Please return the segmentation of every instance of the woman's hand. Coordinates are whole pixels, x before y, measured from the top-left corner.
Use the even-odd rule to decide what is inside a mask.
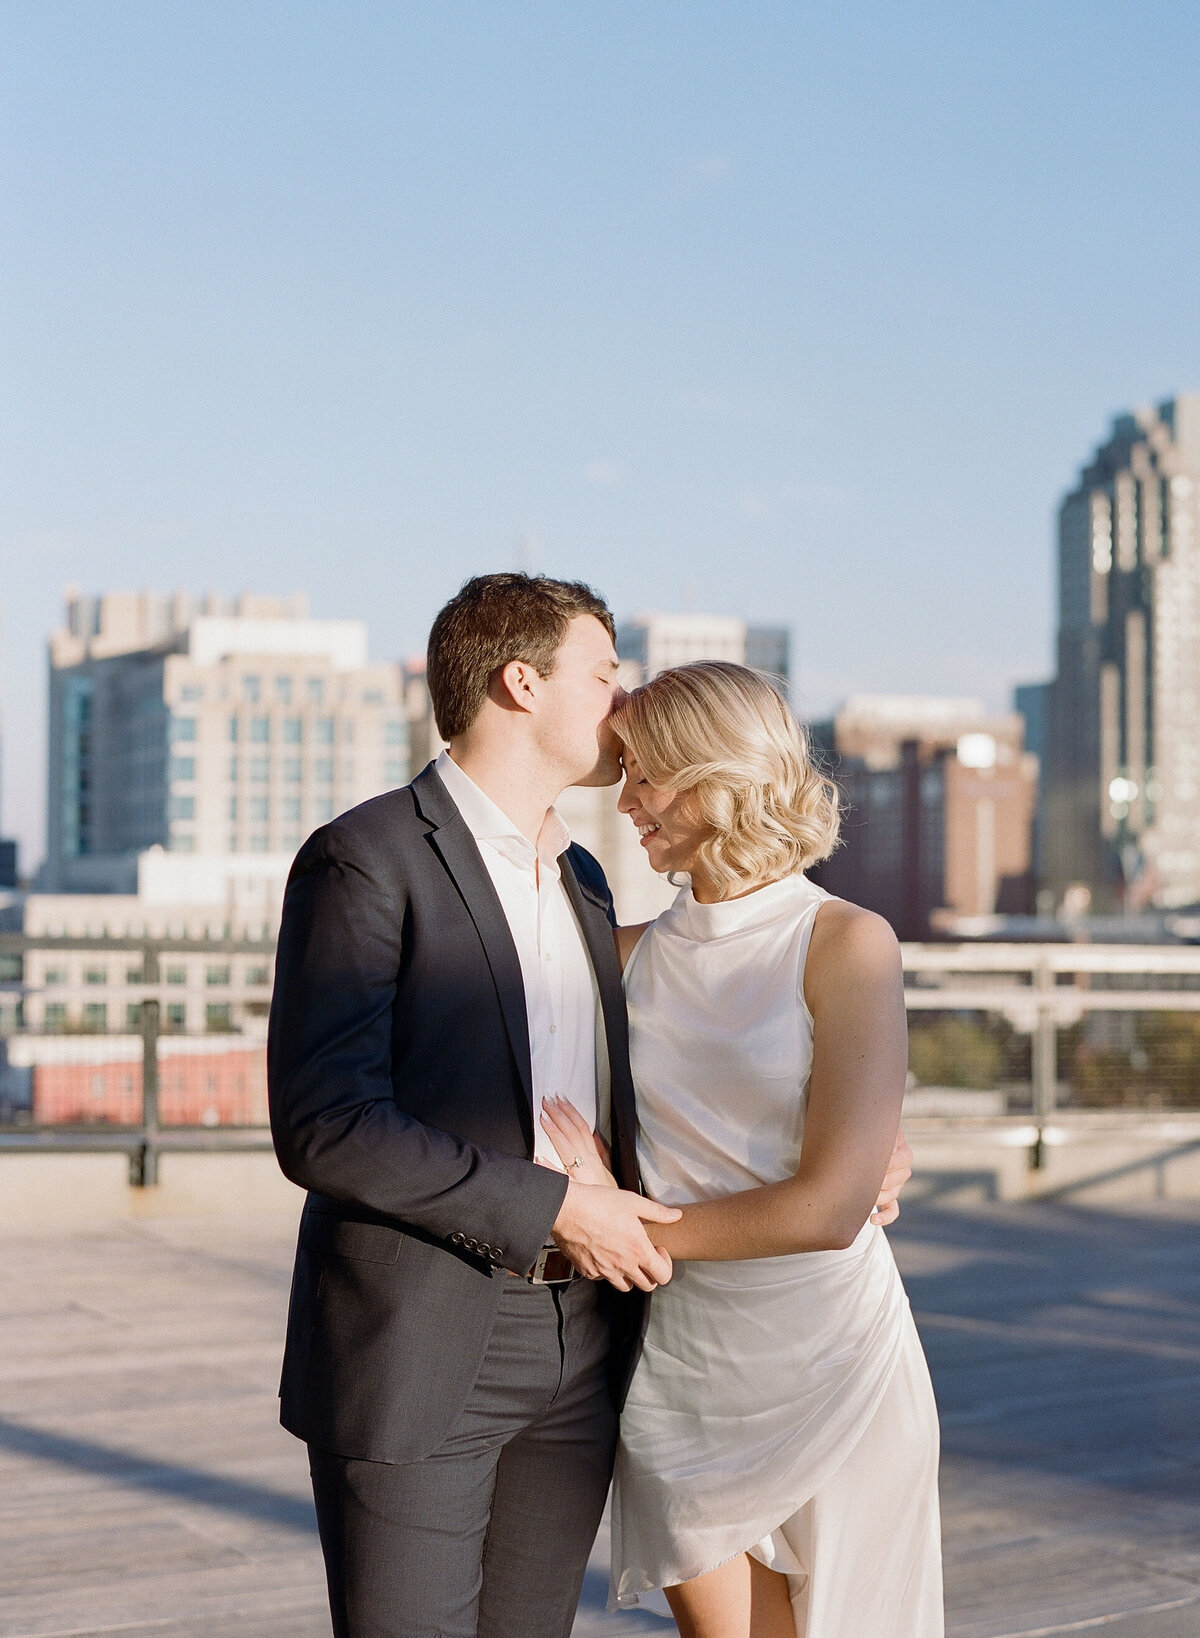
[[[586,1184],[619,1187],[611,1170],[608,1146],[600,1136],[590,1128],[579,1112],[568,1100],[553,1098],[543,1100],[540,1120],[568,1174],[573,1180]]]

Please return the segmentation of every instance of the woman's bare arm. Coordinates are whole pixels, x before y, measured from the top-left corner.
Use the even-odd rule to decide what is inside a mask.
[[[907,1041],[900,951],[892,930],[880,917],[838,900],[819,909],[810,948],[804,994],[814,1019],[814,1055],[800,1164],[796,1174],[784,1181],[685,1207],[680,1222],[652,1227],[653,1240],[675,1260],[734,1260],[847,1247],[870,1215],[896,1141],[907,1066]]]
[[[640,924],[614,927],[614,935],[621,972],[624,973],[628,961],[636,945],[651,923],[647,922]]]

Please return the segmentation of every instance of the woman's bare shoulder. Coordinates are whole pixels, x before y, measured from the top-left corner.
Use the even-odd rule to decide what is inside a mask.
[[[829,981],[839,983],[852,976],[863,977],[893,973],[901,967],[899,943],[891,926],[881,915],[842,899],[829,898],[816,911],[806,967],[805,990],[809,991],[811,978],[815,987]]]
[[[634,949],[642,936],[652,924],[651,921],[639,924],[614,927],[614,937],[616,944],[620,968],[623,973]]]

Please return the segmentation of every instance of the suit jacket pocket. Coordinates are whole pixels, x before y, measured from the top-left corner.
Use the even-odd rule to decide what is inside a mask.
[[[300,1238],[303,1249],[371,1263],[393,1265],[398,1262],[405,1237],[402,1231],[383,1224],[370,1223],[339,1217],[330,1213],[309,1211],[305,1216]]]

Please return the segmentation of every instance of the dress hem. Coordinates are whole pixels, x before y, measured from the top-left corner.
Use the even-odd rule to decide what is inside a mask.
[[[840,1460],[822,1476],[822,1482],[792,1507],[775,1526],[757,1535],[751,1543],[724,1556],[714,1563],[677,1579],[648,1586],[630,1595],[631,1602],[610,1595],[605,1609],[612,1611],[636,1607],[639,1599],[654,1593],[662,1593],[667,1588],[685,1584],[722,1567],[740,1556],[749,1556],[754,1547],[777,1532],[818,1494],[825,1484],[835,1475],[857,1447],[889,1386],[899,1363],[901,1348],[897,1345],[882,1384],[877,1393],[872,1414],[859,1430],[859,1437],[843,1453]],[[799,1579],[791,1572],[775,1571],[786,1578]]]

